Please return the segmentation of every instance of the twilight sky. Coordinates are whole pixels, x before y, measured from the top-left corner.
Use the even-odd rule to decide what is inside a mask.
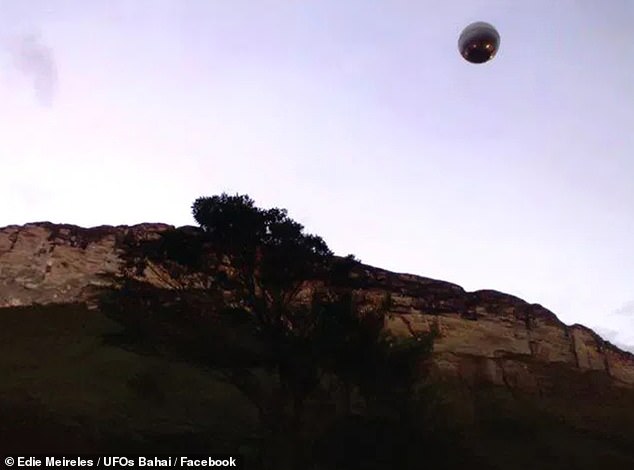
[[[585,324],[619,345],[634,348],[634,1],[506,0],[389,0],[101,0],[0,0],[0,226],[46,220],[85,226],[163,222],[177,225],[194,224],[190,207],[195,198],[227,192],[249,194],[259,207],[283,207],[310,232],[321,235],[337,255],[353,253],[367,264],[454,282],[471,291],[490,287],[551,308],[564,322]],[[492,63],[471,65],[459,56],[456,41],[463,27],[478,19],[495,24],[502,38],[500,51]]]

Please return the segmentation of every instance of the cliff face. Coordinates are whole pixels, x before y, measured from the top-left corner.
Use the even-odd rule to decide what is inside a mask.
[[[362,264],[353,274],[349,287],[362,292],[371,300],[378,302],[388,292],[392,294],[394,314],[387,325],[390,330],[404,334],[410,329],[425,330],[436,324],[441,334],[435,345],[436,364],[442,373],[467,382],[481,381],[539,393],[547,390],[560,373],[575,373],[619,387],[634,388],[634,356],[606,342],[591,330],[581,325],[566,326],[551,312],[536,304],[529,304],[515,297],[494,291],[466,292],[458,285],[407,274],[397,274]],[[108,285],[102,275],[117,273],[120,262],[119,256],[124,236],[147,238],[174,227],[164,224],[144,224],[129,226],[84,228],[43,222],[0,228],[0,307],[84,301],[94,308],[94,288]],[[156,278],[147,277],[148,282],[160,284]]]
[[[90,301],[92,287],[104,286],[104,281],[99,275],[116,273],[120,263],[118,256],[121,240],[130,233],[139,237],[149,236],[172,227],[165,224],[142,224],[130,227],[124,226],[115,227],[109,226],[96,227],[87,229],[70,225],[61,225],[44,222],[0,228],[0,307],[63,302]]]

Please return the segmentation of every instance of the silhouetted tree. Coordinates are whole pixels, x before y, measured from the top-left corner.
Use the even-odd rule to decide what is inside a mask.
[[[350,397],[354,388],[364,397],[368,414],[379,414],[379,408],[403,418],[408,410],[402,407],[412,389],[424,355],[429,352],[430,336],[412,333],[412,339],[398,339],[385,333],[385,321],[390,309],[390,298],[376,308],[364,309],[358,299],[343,288],[350,273],[360,262],[352,255],[342,258],[335,257],[321,237],[303,233],[305,227],[289,218],[285,209],[259,209],[247,195],[223,195],[199,198],[192,205],[193,216],[200,227],[185,227],[165,231],[150,239],[140,239],[133,233],[125,240],[118,301],[110,302],[111,312],[124,302],[129,307],[119,310],[118,320],[132,326],[138,337],[162,338],[161,347],[177,351],[181,356],[219,370],[253,402],[260,412],[261,421],[289,453],[296,452],[292,465],[299,468],[306,455],[308,442],[302,441],[303,417],[306,399],[318,388],[325,373],[339,378],[345,391],[345,413],[350,414]],[[170,289],[165,295],[171,300],[155,301],[134,278],[144,274],[152,276]],[[273,372],[279,383],[279,393],[271,393],[258,379],[253,367],[264,367]],[[299,297],[312,280],[312,297],[309,303]]]
[[[199,198],[192,205],[193,215],[201,228],[189,227],[166,231],[151,239],[137,239],[133,233],[125,242],[122,286],[131,293],[135,288],[133,278],[145,274],[153,276],[166,286],[177,291],[184,306],[170,306],[180,312],[180,322],[158,305],[146,308],[135,303],[136,316],[152,317],[150,330],[157,335],[157,319],[169,318],[167,323],[176,321],[183,327],[194,325],[183,337],[190,336],[189,344],[182,340],[179,345],[198,360],[210,366],[220,368],[227,378],[250,398],[260,411],[262,420],[271,428],[291,436],[298,436],[305,399],[319,384],[320,364],[311,337],[315,324],[315,313],[303,307],[297,298],[307,282],[326,278],[334,265],[343,276],[345,269],[341,263],[336,263],[332,253],[320,237],[303,233],[304,227],[288,217],[286,210],[277,208],[266,210],[255,207],[254,201],[245,195],[223,195]],[[233,354],[237,344],[219,338],[202,325],[209,327],[211,317],[217,322],[239,320],[259,342],[263,350],[258,363],[276,372],[281,388],[281,396],[273,396],[264,389],[251,369],[254,364],[247,361],[228,365],[218,358]],[[206,308],[192,309],[191,304],[196,298],[206,298],[211,301]],[[285,418],[287,403],[291,403],[289,419]],[[207,348],[202,330],[209,334]],[[118,319],[130,322],[122,312]],[[205,318],[194,318],[199,311]],[[349,255],[348,263],[355,258]]]
[[[424,413],[419,401],[424,398],[419,390],[424,381],[436,331],[411,331],[408,337],[395,336],[386,329],[386,321],[392,316],[392,299],[388,293],[379,305],[367,305],[362,295],[356,295],[348,289],[315,298],[313,308],[319,312],[319,326],[313,338],[320,348],[325,368],[333,373],[342,382],[345,414],[326,431],[318,442],[316,455],[336,468],[418,468],[421,459],[411,458],[423,443]],[[351,407],[351,397],[355,390],[363,403]]]
[[[320,343],[322,356],[328,367],[349,387],[356,386],[368,402],[394,401],[403,402],[403,397],[395,398],[399,394],[407,397],[423,373],[424,359],[429,355],[432,349],[435,332],[412,332],[411,337],[398,337],[386,330],[386,320],[391,317],[392,300],[389,294],[385,295],[381,303],[377,306],[363,307],[361,298],[348,289],[324,300],[315,299],[313,309],[317,310],[318,325],[314,338]]]

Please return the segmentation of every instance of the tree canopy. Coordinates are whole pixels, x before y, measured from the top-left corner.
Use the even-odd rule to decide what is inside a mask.
[[[306,400],[322,387],[326,377],[334,378],[342,385],[343,413],[351,413],[351,396],[355,391],[363,397],[367,414],[391,408],[396,420],[405,417],[409,397],[417,380],[421,377],[421,363],[431,350],[432,335],[413,333],[412,338],[396,338],[384,330],[392,299],[387,295],[382,304],[369,309],[361,307],[364,295],[345,286],[351,272],[360,262],[352,255],[343,258],[335,256],[321,237],[305,233],[302,225],[289,217],[285,208],[260,209],[248,195],[223,195],[198,198],[192,205],[193,216],[200,227],[183,227],[163,232],[152,238],[141,239],[130,236],[125,242],[122,284],[127,289],[143,274],[152,274],[179,295],[169,302],[158,301],[158,295],[119,291],[118,301],[110,303],[111,310],[119,310],[118,319],[146,338],[164,336],[168,348],[220,372],[257,406],[264,427],[274,434],[286,436],[293,449],[304,448]],[[279,387],[270,390],[271,380],[264,385],[254,367],[265,367]]]

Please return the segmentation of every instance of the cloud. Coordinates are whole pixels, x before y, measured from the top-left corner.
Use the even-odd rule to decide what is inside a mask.
[[[57,69],[52,49],[44,44],[38,33],[31,33],[13,37],[9,40],[8,49],[13,61],[13,65],[31,82],[36,98],[41,105],[47,107],[52,105],[56,93],[58,82],[58,78]]]
[[[604,326],[596,325],[593,329],[600,335],[622,349],[629,351],[634,353],[634,301],[628,301],[620,307],[609,313],[605,321]]]
[[[594,331],[602,338],[612,343],[612,344],[625,351],[628,351],[634,353],[634,344],[628,343],[620,340],[620,335],[618,331],[612,329],[600,327],[593,327]]]
[[[634,317],[634,301],[629,301],[619,308],[613,312],[612,313],[613,315],[624,316],[630,316]]]

